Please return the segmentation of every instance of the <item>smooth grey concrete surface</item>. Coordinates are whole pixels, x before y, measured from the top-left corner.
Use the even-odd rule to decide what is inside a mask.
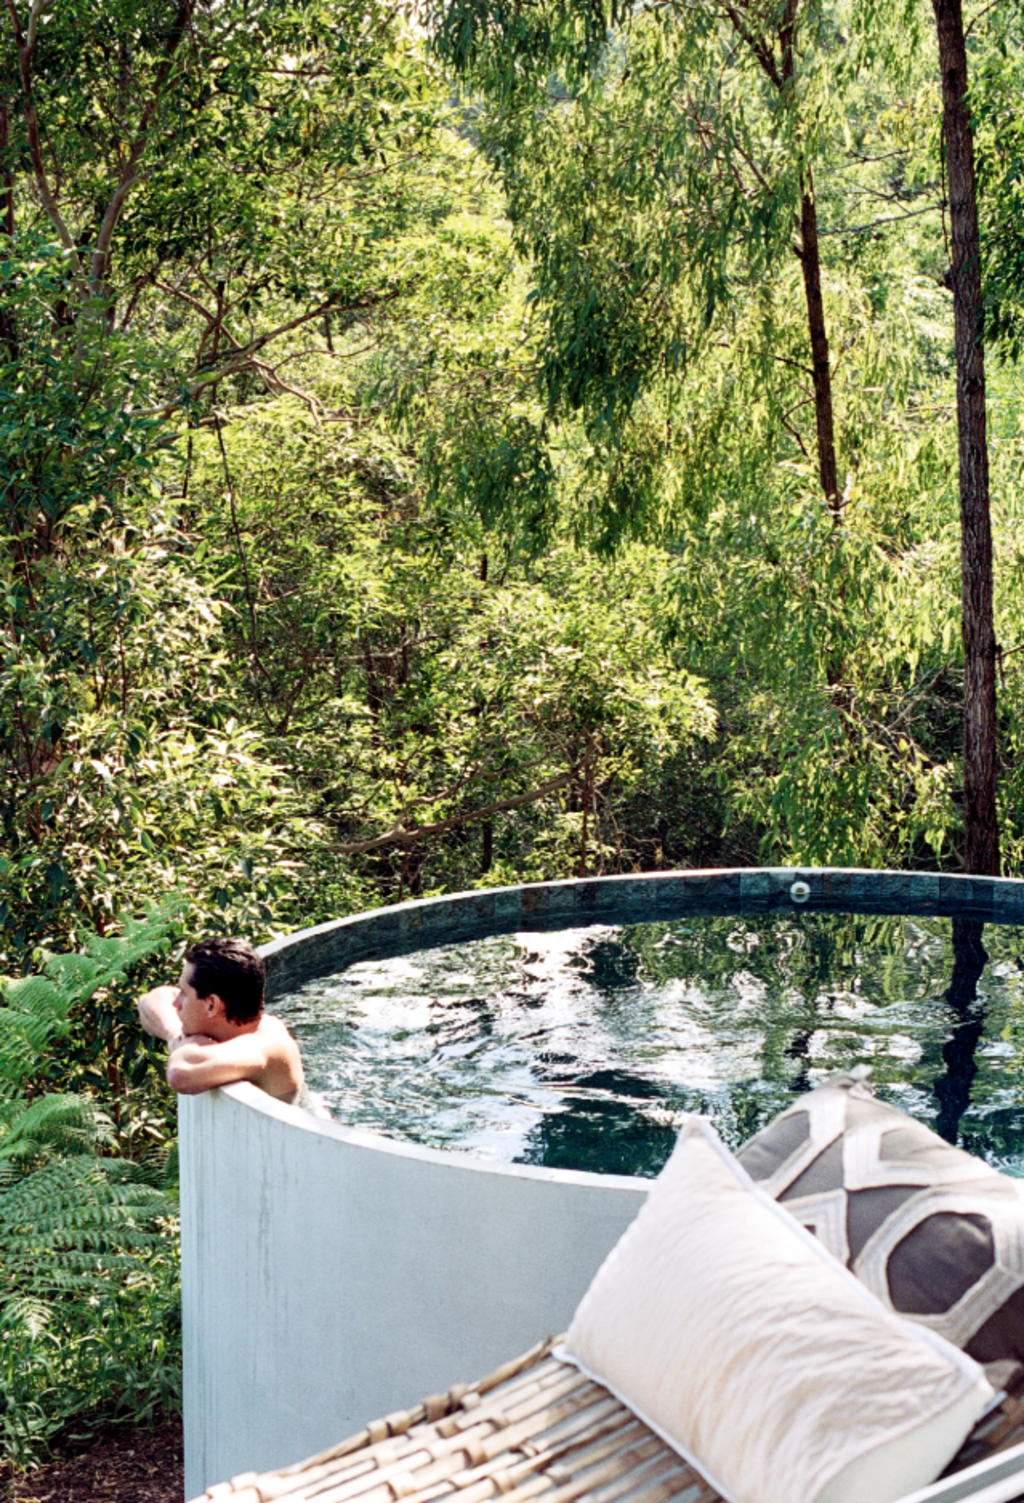
[[[261,1471],[299,1460],[339,1441],[369,1420],[486,1372],[566,1325],[597,1267],[642,1203],[649,1181],[489,1163],[400,1144],[312,1117],[245,1084],[180,1102],[186,1496],[243,1471]],[[654,874],[529,885],[407,903],[323,924],[264,946],[270,997],[367,957],[382,957],[498,932],[669,920],[689,914],[813,910],[962,915],[1002,923],[1024,923],[1024,881],[868,870],[775,868]],[[791,888],[799,880],[810,889],[805,902],[794,903]]]
[[[183,1311],[185,1355],[185,1496],[192,1499],[212,1483],[294,1462],[338,1442],[370,1421],[458,1382],[478,1378],[543,1337],[563,1331],[595,1271],[641,1205],[650,1181],[480,1162],[393,1142],[317,1119],[244,1084],[181,1101]]]

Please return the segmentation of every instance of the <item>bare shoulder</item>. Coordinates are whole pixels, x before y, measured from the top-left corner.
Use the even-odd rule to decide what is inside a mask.
[[[258,1031],[268,1047],[276,1047],[280,1049],[297,1049],[298,1047],[292,1035],[283,1022],[276,1016],[264,1013],[260,1020]]]
[[[260,1021],[258,1032],[266,1057],[266,1066],[257,1082],[270,1093],[282,1099],[293,1101],[299,1098],[304,1082],[304,1074],[299,1047],[289,1031],[280,1019],[272,1015],[264,1014]]]

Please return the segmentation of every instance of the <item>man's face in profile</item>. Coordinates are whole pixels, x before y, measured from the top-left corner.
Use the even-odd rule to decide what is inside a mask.
[[[173,1000],[173,1004],[181,1019],[183,1033],[187,1035],[204,1034],[209,1020],[209,999],[198,999],[193,983],[193,966],[186,961],[179,979],[177,994]]]

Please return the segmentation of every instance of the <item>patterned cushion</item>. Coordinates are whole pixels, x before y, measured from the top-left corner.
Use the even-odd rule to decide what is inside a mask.
[[[951,1459],[992,1393],[978,1365],[936,1334],[887,1311],[824,1247],[757,1187],[702,1119],[691,1117],[639,1214],[605,1261],[577,1310],[563,1347],[555,1351],[604,1384],[701,1471],[720,1497],[739,1503],[889,1503],[931,1482]]]
[[[1024,1360],[1024,1186],[944,1141],[917,1121],[872,1097],[869,1071],[862,1067],[801,1097],[740,1151],[738,1158],[752,1178],[809,1229],[889,1308],[931,1327],[983,1363]]]

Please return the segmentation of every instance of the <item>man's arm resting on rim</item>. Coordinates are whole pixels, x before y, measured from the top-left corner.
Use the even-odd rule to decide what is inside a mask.
[[[180,1094],[199,1094],[220,1086],[245,1080],[255,1080],[263,1073],[269,1062],[266,1045],[259,1035],[254,1033],[215,1043],[202,1044],[186,1040],[172,1050],[168,1060],[167,1077],[169,1085]]]
[[[170,986],[155,987],[137,1000],[137,1009],[141,1025],[148,1033],[171,1044],[181,1036],[181,1022],[177,1011],[173,1005],[173,1000],[177,993],[177,988]]]

